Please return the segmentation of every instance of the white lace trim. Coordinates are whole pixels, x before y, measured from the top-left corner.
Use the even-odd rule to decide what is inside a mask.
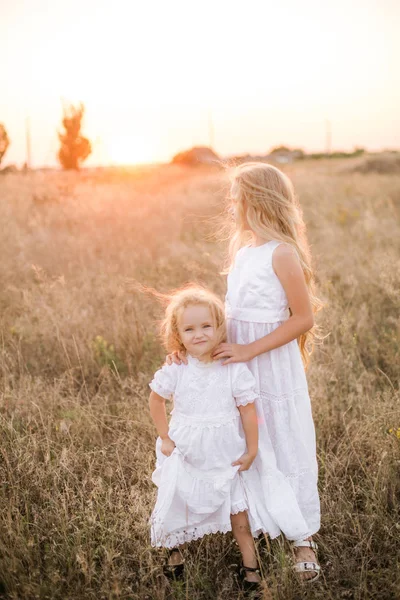
[[[231,514],[234,515],[244,511],[247,511],[248,509],[247,503],[243,502],[239,502],[241,503],[236,503],[235,505],[231,506]]]
[[[235,397],[236,402],[237,406],[245,406],[256,401],[259,397],[256,393],[250,392],[249,393],[243,394],[239,396]]]
[[[307,475],[311,475],[314,477],[318,475],[311,469],[305,468],[295,472],[286,473],[282,471],[282,473],[285,479],[296,479]],[[259,473],[261,478],[267,479],[271,480],[276,478],[276,471],[274,470],[265,469]]]
[[[170,399],[173,393],[172,391],[168,390],[158,383],[157,381],[153,380],[149,385],[152,391],[153,391],[157,394],[163,398],[168,399]]]
[[[218,361],[212,361],[206,362],[202,361],[188,353],[187,356],[188,362],[196,367],[201,369],[206,368],[211,368],[215,366],[217,364],[218,366]]]
[[[217,523],[213,523],[199,527],[194,527],[189,529],[168,534],[165,536],[160,536],[156,537],[156,533],[152,526],[151,533],[151,544],[155,547],[163,547],[170,548],[192,541],[199,539],[206,535],[220,533],[226,533],[231,530],[231,522],[221,524]]]
[[[276,395],[269,392],[261,391],[259,393],[261,399],[265,399],[274,402],[278,402],[287,401],[293,399],[293,397],[304,394],[308,396],[308,388],[304,387],[294,389],[290,392],[282,394]]]
[[[312,474],[311,475],[315,477],[318,475],[312,470],[310,469],[302,469],[297,472],[284,474],[285,478],[288,479],[297,479],[306,475]]]
[[[204,525],[200,527],[191,527],[182,531],[170,533],[164,536],[160,535],[157,536],[156,527],[157,529],[157,521],[153,519],[154,520],[150,520],[151,534],[151,542],[152,546],[169,548],[180,545],[186,542],[197,540],[206,535],[218,533],[222,533],[224,534],[232,530],[231,523],[225,523],[221,524],[215,523]],[[246,502],[240,502],[235,504],[231,507],[230,514],[235,515],[241,512],[249,510]]]

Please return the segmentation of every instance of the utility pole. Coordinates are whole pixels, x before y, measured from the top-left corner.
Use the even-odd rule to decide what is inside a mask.
[[[210,108],[208,111],[208,119],[209,139],[209,147],[214,150],[214,128],[212,116],[212,111]]]
[[[332,132],[331,123],[329,119],[326,119],[326,154],[330,155],[331,153],[332,136]]]
[[[26,170],[30,170],[31,168],[31,143],[30,124],[30,120],[28,116],[26,119]]]

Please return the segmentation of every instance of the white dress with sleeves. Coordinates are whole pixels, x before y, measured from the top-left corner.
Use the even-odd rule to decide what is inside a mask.
[[[170,547],[199,538],[208,533],[225,532],[231,529],[230,514],[246,510],[248,506],[239,467],[230,465],[247,450],[244,434],[239,425],[240,415],[237,406],[248,404],[256,399],[255,380],[245,365],[235,365],[233,369],[224,369],[220,362],[204,363],[189,355],[189,365],[166,365],[156,372],[149,388],[167,400],[173,396],[174,403],[169,426],[169,436],[177,446],[169,458],[161,453],[161,438],[156,439],[156,468],[151,478],[158,487],[157,501],[150,519],[152,545]]]

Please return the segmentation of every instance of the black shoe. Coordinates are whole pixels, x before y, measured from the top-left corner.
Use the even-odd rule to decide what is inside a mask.
[[[167,549],[167,562],[164,564],[163,569],[164,574],[169,580],[176,581],[180,581],[183,579],[184,571],[184,558],[182,562],[176,565],[172,565],[168,563],[168,560],[174,552],[180,552],[179,548],[175,547],[176,548]]]
[[[246,598],[256,598],[260,597],[261,589],[260,582],[251,582],[246,579],[246,572],[256,572],[261,578],[261,574],[259,568],[254,568],[246,567],[242,564],[243,565],[239,565],[237,571],[240,582]]]

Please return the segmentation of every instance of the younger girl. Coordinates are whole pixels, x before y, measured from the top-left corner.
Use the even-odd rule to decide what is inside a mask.
[[[295,555],[295,569],[303,580],[314,581],[319,577],[320,569],[314,552],[316,545],[311,538],[320,528],[320,507],[317,486],[317,470],[315,434],[307,385],[302,359],[307,364],[309,354],[306,342],[312,337],[313,315],[320,305],[313,292],[313,275],[303,219],[290,181],[278,168],[262,163],[246,163],[236,168],[231,187],[231,209],[234,220],[234,230],[230,244],[230,263],[227,286],[226,309],[228,324],[228,343],[221,343],[212,356],[225,365],[247,364],[256,380],[259,397],[256,401],[259,429],[259,451],[255,464],[262,480],[266,482],[271,468],[277,469],[292,492],[282,496],[282,508],[292,511],[290,523],[275,519],[275,523],[293,544]],[[270,488],[264,484],[261,488],[265,505],[270,506]],[[179,356],[185,362],[184,354],[176,353],[166,361],[180,363]],[[271,517],[277,516],[270,510]]]
[[[167,576],[181,576],[183,569],[183,559],[178,546],[211,533],[232,531],[241,551],[243,562],[240,573],[246,591],[256,589],[260,580],[253,539],[264,529],[265,515],[257,510],[256,495],[259,482],[253,463],[257,453],[258,439],[257,419],[254,403],[257,397],[254,378],[244,363],[223,367],[220,361],[213,361],[211,354],[226,335],[224,309],[223,303],[212,293],[202,288],[190,286],[170,295],[162,330],[165,344],[169,352],[184,350],[188,359],[188,366],[166,365],[156,373],[151,384],[150,411],[159,435],[156,444],[156,468],[151,478],[158,487],[157,501],[150,519],[152,545],[170,549],[169,562],[165,571]],[[173,394],[174,406],[169,425],[166,416],[165,403]]]

